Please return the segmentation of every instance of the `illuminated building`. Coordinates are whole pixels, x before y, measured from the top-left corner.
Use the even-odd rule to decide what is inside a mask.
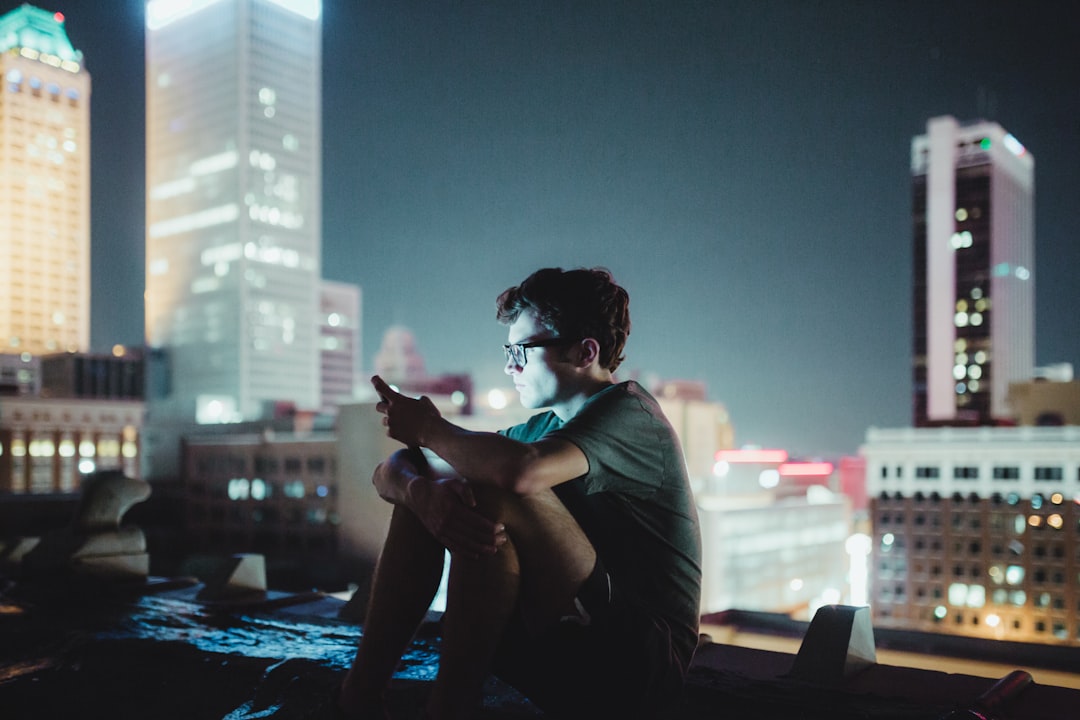
[[[986,425],[1009,416],[1006,400],[1009,383],[1030,380],[1034,367],[1034,158],[1013,136],[994,123],[984,122],[962,125],[950,116],[930,119],[926,134],[912,139],[911,168],[913,186],[914,272],[913,423],[916,427],[953,424]]]
[[[323,571],[329,576],[336,561],[342,510],[339,499],[336,437],[331,433],[276,432],[259,434],[225,434],[187,437],[183,443],[187,549],[194,553],[219,554],[257,552],[266,556],[269,571],[275,576],[292,572],[311,581]]]
[[[206,423],[256,420],[281,401],[310,412],[320,407],[321,161],[321,3],[317,0],[152,0],[146,7],[146,339],[151,349],[167,348],[171,374],[170,397],[155,403],[155,410]]]
[[[790,490],[811,476],[827,481],[835,471],[830,463],[792,461],[783,449],[734,449],[717,451],[712,476],[695,492],[702,535],[703,565],[702,614],[734,609],[788,612],[809,617],[821,604],[836,603],[850,596],[860,597],[858,588],[846,588],[850,564],[847,542],[852,535],[851,501],[821,485],[805,486],[801,495]]]
[[[0,17],[0,77],[4,78],[0,99],[0,351],[14,353],[86,352],[89,348],[90,308],[89,118],[91,81],[80,52],[73,48],[65,32],[63,15],[24,5]]]
[[[321,284],[320,301],[321,412],[335,414],[337,403],[354,399],[360,369],[361,347],[361,289],[355,285],[324,280]]]
[[[73,495],[79,491],[82,475],[104,470],[119,470],[132,479],[141,479],[140,452],[144,410],[142,358],[137,356],[104,356],[75,353],[39,356],[27,368],[39,376],[24,392],[10,396],[0,396],[0,495]]]
[[[979,638],[1080,647],[1080,426],[1036,427],[1026,426],[869,429],[861,453],[866,459],[868,490],[872,497],[873,539],[873,581],[870,602],[875,627],[890,627]]]

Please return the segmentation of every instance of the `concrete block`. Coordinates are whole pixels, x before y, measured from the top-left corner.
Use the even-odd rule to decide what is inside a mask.
[[[868,606],[827,605],[820,608],[815,614],[806,633],[788,676],[794,679],[825,685],[838,685],[851,676],[876,664],[876,649]]]
[[[16,567],[22,563],[25,556],[31,552],[41,541],[41,537],[21,537],[17,538],[0,539],[0,565],[9,564]]]
[[[266,596],[267,586],[264,556],[260,554],[246,553],[223,558],[217,568],[206,578],[204,587],[197,593],[197,600],[213,602],[254,599]]]
[[[72,559],[72,569],[80,575],[102,579],[119,580],[147,578],[149,574],[149,555],[145,553],[135,553],[99,556],[87,556]]]
[[[86,478],[83,483],[79,505],[76,509],[72,526],[77,530],[92,532],[118,528],[124,514],[134,505],[147,499],[151,494],[151,487],[146,481],[129,478],[118,470],[99,471]]]

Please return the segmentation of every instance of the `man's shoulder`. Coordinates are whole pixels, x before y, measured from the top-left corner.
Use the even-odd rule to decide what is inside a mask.
[[[559,426],[561,422],[555,413],[549,410],[534,415],[525,421],[501,431],[507,436],[513,439],[528,442],[536,440]]]
[[[622,403],[629,401],[652,408],[658,407],[655,398],[642,386],[634,380],[627,380],[610,385],[594,395],[586,405],[595,405],[599,406]]]

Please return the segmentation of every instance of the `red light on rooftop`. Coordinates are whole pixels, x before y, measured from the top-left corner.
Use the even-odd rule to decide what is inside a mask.
[[[781,464],[778,470],[779,474],[783,477],[826,477],[833,473],[834,467],[830,462],[791,462]]]
[[[60,12],[56,12],[55,14],[54,12],[54,20],[58,23],[63,23],[65,19],[64,15]]]
[[[777,464],[785,462],[788,456],[787,451],[780,449],[736,449],[716,451],[715,460],[719,462],[723,461],[731,463],[754,463]]]

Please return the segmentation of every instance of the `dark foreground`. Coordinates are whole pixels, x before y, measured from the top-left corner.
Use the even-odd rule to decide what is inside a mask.
[[[321,594],[264,594],[244,602],[209,604],[196,601],[197,584],[189,580],[153,580],[138,587],[0,586],[0,717],[4,720],[48,720],[54,718],[126,720],[300,720],[330,720],[329,700],[354,651],[362,628],[338,617],[344,602]],[[789,677],[794,656],[712,643],[705,639],[696,659],[677,720],[729,718],[853,720],[857,719],[938,720],[951,710],[965,706],[988,686],[987,679],[876,665],[834,683],[809,683]],[[438,667],[438,623],[431,623],[419,633],[396,678],[391,700],[395,718],[414,718]],[[1018,698],[1009,716],[1029,720],[1075,717],[1080,691],[1033,685]],[[532,704],[494,678],[489,683],[482,717],[489,720],[544,717]]]

